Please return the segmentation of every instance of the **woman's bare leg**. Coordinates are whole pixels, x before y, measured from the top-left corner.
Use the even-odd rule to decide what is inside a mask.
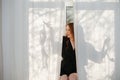
[[[69,80],[78,80],[77,73],[71,73],[69,76]]]
[[[62,75],[61,77],[60,75],[60,80],[68,80],[68,79],[67,75]]]

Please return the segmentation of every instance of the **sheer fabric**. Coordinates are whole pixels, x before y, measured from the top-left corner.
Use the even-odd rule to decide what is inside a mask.
[[[119,45],[115,45],[120,43],[116,42],[116,40],[119,40],[118,36],[119,32],[115,32],[120,28],[118,27],[119,23],[118,22],[120,18],[120,16],[118,19],[117,17],[120,12],[119,11],[119,1],[115,0],[109,0],[109,3],[108,0],[101,1],[97,0],[76,0],[75,5],[75,30],[77,54],[77,59],[78,75],[79,80],[118,80],[120,79],[118,70],[120,70],[120,68],[117,68],[120,66],[117,57],[120,56],[118,50]],[[113,3],[114,2],[116,3]]]
[[[3,80],[28,80],[28,50],[27,52],[28,46],[28,39],[27,35],[28,37],[27,22],[27,15],[28,17],[27,10],[27,0],[2,0],[2,41],[3,55],[2,53],[3,57]]]
[[[3,16],[2,20],[3,20],[2,30],[3,52],[3,63],[4,71],[3,69],[4,80],[57,80],[59,77],[61,57],[61,49],[62,43],[61,45],[63,33],[65,25],[65,17],[63,11],[65,12],[64,9],[64,3],[60,0],[2,0],[2,5],[3,9],[2,10]]]
[[[61,1],[55,0],[57,1],[50,1],[52,0],[45,1],[37,0],[37,2],[33,1],[30,1],[29,14],[29,72],[30,70],[29,76],[29,80],[58,80],[59,78],[60,68],[61,58],[62,60],[61,55],[62,39],[63,33],[65,26],[65,18],[64,3]]]
[[[0,80],[3,80],[3,64],[2,51],[2,1],[0,0]]]
[[[2,37],[0,34],[0,54],[0,68],[0,80],[59,80],[60,70],[60,66],[62,58],[61,57],[62,37],[64,33],[66,20],[65,17],[65,3],[61,0],[2,0]],[[119,0],[74,0],[74,13],[75,39],[77,59],[77,68],[78,76],[79,80],[120,80],[120,42],[119,44],[120,38],[120,26],[119,28],[120,22],[120,4]],[[73,5],[72,3],[69,5]]]

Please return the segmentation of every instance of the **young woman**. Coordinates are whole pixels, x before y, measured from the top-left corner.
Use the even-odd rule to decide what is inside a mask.
[[[66,25],[66,36],[63,37],[62,52],[62,57],[63,59],[61,63],[61,69],[60,76],[60,80],[77,80],[77,76],[76,61],[75,46],[74,32],[73,23],[70,23]]]

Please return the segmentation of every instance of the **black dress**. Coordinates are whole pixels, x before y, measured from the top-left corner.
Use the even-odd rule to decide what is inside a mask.
[[[76,61],[75,50],[73,49],[70,41],[69,38],[68,38],[64,36],[63,38],[62,49],[62,57],[63,59],[61,63],[61,69],[60,76],[66,74],[68,76],[72,73],[76,73],[77,72],[76,69]]]

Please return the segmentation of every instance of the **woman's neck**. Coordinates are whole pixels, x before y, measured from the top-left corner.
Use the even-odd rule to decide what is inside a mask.
[[[74,42],[74,37],[70,37],[70,40]]]

